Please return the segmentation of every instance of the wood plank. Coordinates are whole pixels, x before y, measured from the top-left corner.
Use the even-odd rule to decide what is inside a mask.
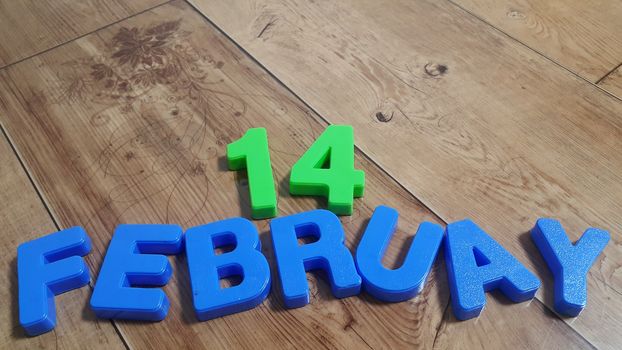
[[[176,222],[187,227],[237,215],[249,216],[246,177],[225,170],[225,145],[241,136],[248,127],[264,126],[268,130],[274,173],[279,185],[279,208],[281,216],[326,205],[321,199],[288,196],[287,181],[288,170],[326,126],[308,109],[186,4],[176,1],[9,68],[0,74],[0,115],[60,222],[84,225],[94,239],[94,252],[89,258],[90,266],[98,267],[115,225],[130,222]],[[431,348],[449,299],[443,264],[437,264],[422,295],[408,302],[394,304],[380,303],[365,295],[341,300],[332,299],[324,279],[309,275],[312,286],[312,303],[304,308],[284,311],[278,292],[278,278],[268,300],[255,310],[200,323],[194,318],[184,256],[174,259],[175,276],[165,289],[172,303],[167,320],[154,324],[119,322],[119,327],[131,347],[172,347],[223,348],[233,346],[247,348],[401,348],[406,347]],[[354,215],[342,218],[347,234],[347,246],[354,248],[374,207],[388,203],[404,215],[384,261],[391,267],[399,262],[409,238],[421,221],[439,219],[358,151],[356,165],[367,172],[366,196],[356,202]],[[162,59],[152,58],[156,69],[175,69],[173,73],[153,80],[137,76],[150,66],[142,56],[134,67],[130,55],[115,55],[124,45],[127,35],[149,36],[157,32],[164,39]],[[535,335],[531,342],[590,346],[560,320],[543,314],[537,303],[523,306],[533,327],[550,331],[545,338]],[[509,344],[503,332],[513,332],[525,320],[504,316],[508,328],[499,330],[498,345],[525,347],[527,343]],[[266,220],[258,221],[266,255],[273,263]],[[129,81],[131,89],[124,85],[127,75],[138,75]],[[499,321],[494,312],[483,317]]]
[[[122,341],[110,322],[97,320],[92,312],[86,308],[90,294],[90,288],[86,287],[56,296],[57,324],[54,330],[37,337],[28,337],[19,323],[16,251],[18,244],[58,230],[35,191],[27,176],[4,135],[0,133],[0,204],[0,221],[2,225],[2,242],[0,246],[0,263],[3,267],[0,271],[0,277],[3,282],[0,288],[0,326],[3,330],[0,337],[0,349],[45,349],[50,348],[73,349],[84,348],[84,344],[89,344],[90,348],[111,349],[125,349]]]
[[[475,321],[461,322],[454,318],[451,313],[446,313],[443,324],[439,331],[434,349],[482,349],[508,347],[506,348],[537,349],[557,348],[561,346],[565,349],[594,349],[593,345],[589,344],[583,340],[569,339],[562,345],[556,337],[567,332],[566,325],[560,322],[555,322],[544,329],[529,322],[533,317],[531,312],[539,312],[551,320],[558,320],[557,316],[548,310],[543,304],[536,301],[527,305],[511,303],[499,293],[493,292],[489,299],[495,302],[487,304],[485,313]],[[506,319],[524,320],[510,325],[502,321]],[[511,327],[512,331],[500,331],[506,327]]]
[[[63,0],[50,0],[46,1],[34,0],[0,0],[0,32],[2,36],[0,43],[0,67],[7,65],[71,40],[109,24],[165,2],[164,0],[136,0],[132,1],[110,0],[85,0],[81,1]]]
[[[359,136],[357,143],[361,149],[445,221],[453,221],[468,217],[473,219],[531,268],[538,272],[545,284],[538,297],[550,306],[550,276],[527,233],[538,217],[551,216],[561,220],[572,238],[577,239],[588,226],[603,227],[611,232],[613,239],[589,274],[589,306],[580,317],[566,321],[587,339],[600,347],[616,347],[622,340],[622,336],[608,331],[622,327],[622,253],[621,248],[622,214],[622,139],[621,102],[505,36],[451,4],[443,2],[398,0],[380,3],[376,1],[293,1],[282,2],[237,0],[223,5],[211,0],[195,0],[196,7],[329,122],[353,124]]]
[[[94,251],[88,261],[96,271],[115,225],[127,222],[177,222],[187,227],[246,213],[248,202],[245,179],[221,167],[226,145],[252,126],[266,126],[269,132],[275,172],[279,180],[284,179],[290,167],[325,127],[311,120],[304,108],[203,20],[197,13],[184,3],[177,3],[143,15],[12,67],[2,75],[4,116],[16,116],[4,120],[49,199],[52,209],[63,223],[82,224],[94,239]],[[444,280],[434,273],[421,298],[403,304],[381,304],[362,298],[337,300],[330,297],[326,283],[314,281],[312,305],[285,313],[276,292],[262,306],[252,311],[203,323],[197,322],[193,314],[184,257],[173,261],[177,274],[166,289],[171,301],[171,312],[165,322],[150,324],[123,322],[119,326],[132,347],[270,347],[401,347],[413,345],[431,346],[448,299],[446,288],[440,288]],[[174,81],[152,85],[132,78],[130,100],[111,96],[119,90],[105,89],[107,73],[92,60],[102,55],[111,58],[110,67],[117,75],[123,68],[119,62],[130,56],[113,57],[135,27],[144,38],[153,34],[165,38],[163,60],[180,64],[176,74],[190,80],[198,90],[185,86],[186,82]],[[393,198],[392,204],[408,214],[388,256],[395,259],[401,247],[421,220],[437,219],[394,183],[387,183],[382,173],[367,161],[359,158],[359,165],[368,172],[368,191],[365,204],[358,205],[355,215],[342,219],[348,231],[348,245],[353,246],[373,208],[388,197]],[[283,215],[317,207],[318,201],[308,198],[290,198],[281,184],[280,210]],[[266,221],[260,221],[264,250],[271,256]],[[87,91],[75,90],[77,85],[92,88]],[[145,66],[141,62],[134,71],[141,73]],[[122,40],[115,49],[115,38]],[[205,83],[199,76],[207,73]]]
[[[599,82],[598,85],[609,92],[621,99],[622,99],[622,63],[614,71],[610,73]]]
[[[616,66],[622,56],[622,38],[619,34],[622,30],[622,1],[618,0],[554,0],[550,1],[528,0],[449,0],[519,41],[590,81],[595,82]]]

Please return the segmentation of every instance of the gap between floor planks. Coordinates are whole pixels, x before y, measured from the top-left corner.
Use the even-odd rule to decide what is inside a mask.
[[[459,4],[452,0],[446,0],[450,3],[466,13],[467,14],[477,19],[488,26],[531,51],[542,57],[561,68],[565,70],[577,78],[595,87],[605,93],[621,101],[622,101],[622,96],[618,96],[599,85],[606,77],[616,71],[616,69],[622,65],[622,63],[616,66],[594,82],[580,75],[571,69],[561,64],[551,57],[528,45],[518,38],[511,35],[502,29],[494,25],[483,18],[470,11]]]

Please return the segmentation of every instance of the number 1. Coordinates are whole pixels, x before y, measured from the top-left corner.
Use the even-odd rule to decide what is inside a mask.
[[[265,128],[252,128],[247,131],[241,139],[227,145],[227,152],[228,166],[230,170],[240,170],[246,168],[247,170],[250,194],[250,198],[253,218],[258,219],[274,217],[277,213],[277,202],[267,138],[267,133]]]

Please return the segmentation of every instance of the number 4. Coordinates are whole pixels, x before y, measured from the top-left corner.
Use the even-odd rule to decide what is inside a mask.
[[[331,125],[320,135],[314,143],[292,168],[290,179],[290,193],[296,195],[319,195],[328,197],[328,209],[339,215],[351,215],[353,210],[353,197],[363,197],[365,177],[364,171],[354,169],[354,149],[353,130],[352,126],[342,125]]]

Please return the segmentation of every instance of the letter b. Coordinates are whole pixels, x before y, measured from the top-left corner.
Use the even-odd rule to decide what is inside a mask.
[[[270,289],[270,270],[267,261],[260,250],[260,243],[257,230],[250,221],[242,218],[234,218],[191,228],[186,233],[186,249],[193,296],[194,307],[199,320],[206,320],[250,309],[262,303]],[[220,279],[239,275],[242,279],[241,284],[225,288],[220,288]],[[232,251],[217,255],[213,249],[227,245],[236,245]]]

